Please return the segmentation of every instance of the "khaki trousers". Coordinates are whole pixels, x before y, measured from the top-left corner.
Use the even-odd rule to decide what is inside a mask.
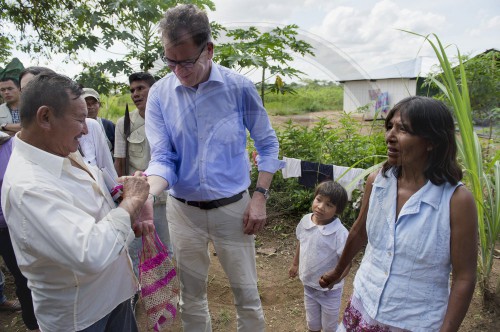
[[[212,330],[207,298],[207,282],[210,259],[208,247],[209,242],[213,243],[218,258],[229,280],[233,292],[235,305],[237,312],[237,324],[239,332],[256,332],[265,330],[265,323],[260,298],[257,287],[257,278],[255,256],[255,243],[253,235],[247,235],[243,233],[243,216],[250,199],[247,191],[240,201],[219,208],[208,210],[204,210],[187,205],[172,197],[168,197],[167,204],[167,218],[169,222],[169,231],[181,286],[180,301],[181,318],[184,331],[201,332]]]

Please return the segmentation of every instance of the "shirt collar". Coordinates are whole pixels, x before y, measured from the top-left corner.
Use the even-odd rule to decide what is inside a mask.
[[[414,205],[419,206],[418,202],[422,202],[427,204],[431,206],[435,209],[438,209],[441,201],[443,191],[447,183],[440,185],[435,185],[429,180],[427,180],[426,184],[415,193],[407,203],[407,208],[410,208]],[[389,187],[390,185],[397,186],[397,179],[392,171],[388,171],[388,178],[383,177],[381,172],[374,182],[374,187],[384,188],[385,189]]]
[[[211,61],[211,68],[209,77],[207,81],[200,83],[200,85],[204,85],[210,82],[218,82],[222,83],[224,82],[218,65]],[[176,74],[172,73],[170,74],[175,76],[175,80],[174,89],[176,89],[179,87],[189,88],[194,89],[194,88],[183,86],[179,80],[175,75]]]
[[[339,218],[335,218],[333,221],[326,225],[319,225],[315,224],[312,220],[312,213],[310,213],[307,218],[305,223],[304,226],[305,229],[311,229],[315,227],[317,227],[323,235],[330,235],[336,232],[340,227],[341,223]]]
[[[68,159],[49,153],[23,141],[23,140],[18,137],[20,133],[16,133],[14,144],[15,148],[13,148],[27,160],[35,164],[40,165],[44,169],[58,177],[60,177],[62,172],[64,161]]]

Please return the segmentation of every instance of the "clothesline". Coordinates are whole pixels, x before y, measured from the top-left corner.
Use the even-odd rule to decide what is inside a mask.
[[[317,162],[304,161],[299,159],[286,157],[284,155],[283,159],[285,166],[282,170],[283,178],[298,178],[299,184],[303,185],[308,188],[314,188],[319,183],[328,180],[334,180],[341,184],[346,190],[348,194],[348,199],[351,200],[353,190],[357,189],[361,190],[363,185],[362,179],[358,179],[356,182],[352,183],[365,170],[360,168],[352,168],[343,166],[315,163]]]

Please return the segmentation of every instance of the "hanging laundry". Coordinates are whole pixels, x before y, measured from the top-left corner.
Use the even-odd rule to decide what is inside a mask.
[[[327,180],[334,180],[333,171],[333,166],[311,162],[301,161],[301,175],[299,178],[298,183],[308,188],[314,188],[317,184]]]
[[[364,171],[364,169],[356,168],[352,168],[341,166],[337,166],[333,165],[333,173],[334,177],[338,183],[342,185],[346,189],[348,196],[349,202],[352,198],[352,193],[354,189],[362,189],[363,179],[360,179],[355,183],[349,186],[350,183]]]
[[[282,169],[282,173],[284,180],[285,178],[300,177],[301,175],[301,160],[299,159],[293,158],[289,158],[284,156],[282,160],[286,163],[284,168]]]
[[[377,100],[375,106],[375,112],[377,112],[380,116],[380,114],[384,114],[384,118],[390,107],[389,103],[389,99],[388,92],[383,92],[378,95]]]

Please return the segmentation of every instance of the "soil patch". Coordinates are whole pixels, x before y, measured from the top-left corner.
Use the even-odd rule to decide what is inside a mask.
[[[270,220],[264,231],[255,238],[258,244],[256,257],[259,280],[258,284],[266,319],[267,331],[290,332],[300,332],[307,331],[303,301],[303,287],[298,279],[289,279],[288,274],[288,269],[292,261],[295,248],[295,239],[293,233],[273,232],[274,225],[286,223],[292,229],[300,219],[296,220]],[[236,313],[234,309],[231,290],[229,284],[216,256],[212,255],[212,260],[208,280],[208,291],[209,307],[212,319],[213,331],[225,332],[230,331],[236,331]],[[500,312],[494,306],[484,309],[481,291],[477,287],[473,300],[460,331],[465,332],[475,331],[492,332],[500,331]],[[22,332],[26,331],[19,313],[0,312],[0,331],[11,332]],[[360,262],[361,254],[354,262],[352,270],[346,278],[342,300],[341,313],[344,309],[352,292],[353,278]],[[140,302],[137,313],[138,322],[141,332],[147,332],[147,320]],[[15,298],[13,281],[10,273],[5,272],[6,280],[5,291],[9,299]],[[494,273],[497,278],[500,271],[500,259],[495,259]],[[182,331],[180,323],[178,319],[170,331]]]

